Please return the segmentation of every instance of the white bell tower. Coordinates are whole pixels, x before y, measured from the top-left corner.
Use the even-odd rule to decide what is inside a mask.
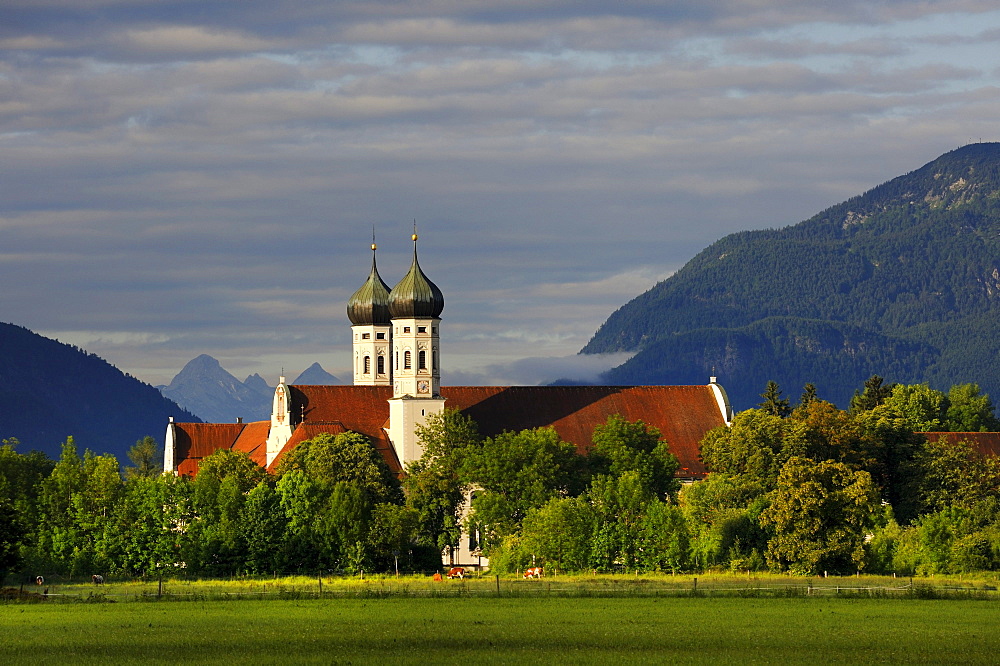
[[[414,244],[413,260],[409,272],[391,291],[388,298],[392,332],[392,369],[393,397],[390,401],[390,424],[387,432],[401,463],[405,464],[419,458],[422,454],[415,435],[416,426],[425,424],[427,416],[443,412],[445,400],[440,394],[440,343],[439,332],[440,316],[444,306],[444,299],[440,289],[423,274],[417,259],[416,242],[418,238],[415,232],[412,237]]]
[[[375,258],[374,232],[372,246],[373,256],[371,272],[366,282],[357,290],[348,303],[347,314],[352,323],[353,351],[353,385],[376,386],[388,386],[392,384],[391,345],[391,327],[388,303],[390,290],[378,274]]]

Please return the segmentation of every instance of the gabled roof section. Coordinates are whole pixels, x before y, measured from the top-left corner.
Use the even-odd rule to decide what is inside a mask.
[[[640,420],[657,428],[681,463],[680,476],[701,478],[706,472],[699,456],[699,442],[708,430],[726,424],[711,386],[701,386],[615,386],[441,387],[441,394],[446,400],[446,407],[460,410],[477,422],[482,435],[494,436],[502,432],[552,426],[564,440],[574,443],[582,454],[589,447],[594,429],[615,414],[631,421]],[[392,451],[383,430],[388,418],[388,399],[392,397],[392,387],[346,386],[294,386],[289,386],[296,419],[302,414],[306,423],[318,421],[339,421],[348,430],[364,433],[373,438],[384,457]],[[389,466],[395,471],[399,469],[398,463]]]
[[[711,386],[539,386],[535,387],[441,387],[441,394],[448,399],[445,406],[459,409],[478,423],[482,434],[492,436],[505,430],[516,431],[536,427],[553,426],[563,440],[574,443],[581,454],[589,449],[594,430],[611,416],[618,415],[629,421],[640,420],[658,429],[681,464],[679,476],[699,478],[707,474],[699,454],[699,442],[710,429],[726,425]]]
[[[270,421],[259,421],[246,424],[246,425],[231,448],[237,450],[246,452],[253,461],[262,467],[266,465],[266,441],[269,433],[270,425]]]
[[[968,441],[981,456],[995,456],[1000,455],[1000,433],[994,432],[926,432],[922,434],[930,441],[942,441],[953,444],[963,441]]]
[[[476,421],[483,436],[495,436],[502,432],[552,426],[564,440],[574,443],[582,454],[590,445],[594,429],[615,414],[630,421],[640,420],[657,428],[681,463],[679,477],[700,478],[707,474],[699,455],[699,442],[709,430],[726,424],[711,385],[699,386],[625,386],[441,387],[448,408],[458,409]],[[322,433],[358,432],[368,436],[394,474],[403,470],[385,433],[393,388],[385,386],[345,386],[289,385],[289,413],[298,424],[286,446],[271,465],[272,470],[287,450]],[[178,473],[195,474],[199,460],[220,448],[235,448],[246,452],[263,467],[269,421],[246,424],[176,424]],[[991,451],[1000,453],[1000,433],[945,433],[949,435],[966,435],[985,443],[987,434],[996,438]]]
[[[245,428],[246,424],[175,423],[175,459],[177,463],[177,474],[194,476],[201,460],[217,450],[231,448]]]

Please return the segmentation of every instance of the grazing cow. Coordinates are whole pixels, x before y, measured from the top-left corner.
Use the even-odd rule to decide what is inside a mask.
[[[525,570],[524,574],[524,578],[538,578],[542,577],[543,573],[543,567],[532,567]]]
[[[104,584],[104,577],[101,575],[96,574],[92,575],[92,580],[95,585],[100,585]]]
[[[40,586],[44,584],[44,580],[43,576],[40,575],[35,578],[36,585]]]
[[[452,567],[447,574],[447,578],[450,579],[456,578],[463,579],[467,573],[463,567]]]

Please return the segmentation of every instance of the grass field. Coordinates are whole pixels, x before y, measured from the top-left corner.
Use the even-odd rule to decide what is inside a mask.
[[[855,598],[827,595],[771,598],[689,597],[427,597],[259,599],[97,603],[11,603],[0,605],[0,653],[4,663],[224,662],[229,663],[630,663],[661,662],[706,663],[995,663],[1000,652],[1000,601],[967,599]]]

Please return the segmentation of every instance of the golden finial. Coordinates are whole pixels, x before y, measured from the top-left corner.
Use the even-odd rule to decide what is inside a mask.
[[[374,252],[377,248],[375,241],[375,228],[373,224],[372,235],[372,241],[371,248]]]
[[[414,218],[413,227],[413,233],[411,238],[415,243],[418,239],[417,230],[416,220]]]

